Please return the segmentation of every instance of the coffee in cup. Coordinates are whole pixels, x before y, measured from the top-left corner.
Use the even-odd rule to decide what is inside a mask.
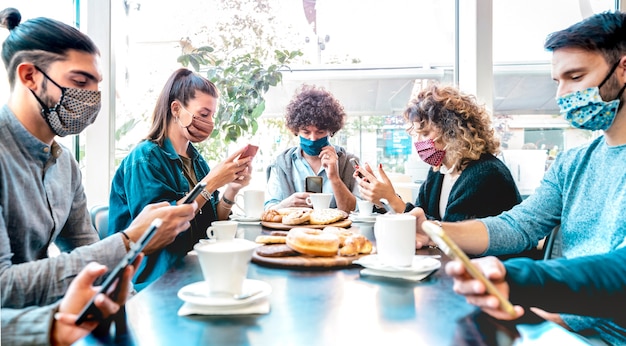
[[[223,296],[230,297],[242,294],[243,284],[246,278],[249,265],[253,252],[260,244],[244,239],[233,239],[232,241],[224,242],[205,242],[197,243],[194,247],[198,257],[203,276],[208,286],[208,294],[212,296]]]
[[[416,228],[416,220],[415,216],[407,214],[383,214],[376,217],[376,222],[374,226],[374,232],[378,257],[381,263],[392,266],[408,267],[412,265],[413,259],[415,252]]]

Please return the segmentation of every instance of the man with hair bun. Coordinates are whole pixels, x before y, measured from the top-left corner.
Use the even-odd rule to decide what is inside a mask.
[[[163,224],[143,252],[150,253],[172,242],[178,233],[184,231],[195,214],[196,204],[173,206],[166,202],[148,205],[125,231],[100,241],[98,234],[91,224],[79,166],[69,150],[56,142],[54,137],[78,134],[94,121],[100,110],[100,95],[98,85],[102,78],[99,63],[99,50],[90,38],[71,26],[49,18],[39,17],[21,23],[21,15],[15,8],[8,8],[0,12],[0,24],[10,31],[2,46],[2,59],[7,70],[10,92],[7,104],[0,108],[0,232],[0,294],[2,305],[2,329],[18,322],[24,332],[50,341],[52,313],[78,273],[90,262],[99,262],[111,270],[126,255],[132,241],[137,241],[155,218],[163,219]],[[30,310],[29,323],[19,323],[21,309],[36,305],[43,306],[53,304],[48,311]],[[54,242],[62,252],[58,257],[48,258],[48,248]],[[81,309],[75,305],[68,313],[77,314]],[[124,304],[125,295],[119,295],[117,304]],[[18,316],[8,312],[17,310]],[[39,339],[28,343],[41,343]]]

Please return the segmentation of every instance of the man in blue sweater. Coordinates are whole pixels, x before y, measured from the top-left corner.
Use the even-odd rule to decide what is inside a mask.
[[[444,223],[443,227],[466,252],[476,255],[512,254],[533,248],[557,225],[561,225],[562,255],[567,258],[606,253],[621,247],[625,243],[626,229],[626,170],[626,110],[622,105],[626,83],[626,13],[608,12],[592,16],[563,30],[550,34],[545,43],[545,48],[552,52],[552,77],[558,83],[557,100],[562,116],[574,127],[596,131],[601,129],[605,133],[587,145],[569,150],[559,155],[546,173],[539,187],[533,195],[509,211],[494,217],[457,223]],[[578,332],[594,332],[609,343],[626,344],[626,328],[610,320],[542,312],[542,316]],[[420,231],[415,242],[418,247],[429,244],[427,236]],[[418,231],[425,218],[423,212],[418,209],[410,212],[418,217]]]

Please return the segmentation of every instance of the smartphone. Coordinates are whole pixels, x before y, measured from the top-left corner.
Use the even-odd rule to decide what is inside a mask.
[[[204,182],[200,182],[196,184],[196,185],[192,190],[187,196],[183,202],[183,204],[188,204],[193,203],[193,202],[202,192],[205,188],[207,184]]]
[[[487,279],[481,271],[472,263],[468,257],[448,235],[444,231],[441,227],[429,221],[424,221],[422,224],[422,228],[425,232],[438,246],[445,254],[454,259],[460,260],[464,265],[471,276],[484,284],[488,293],[495,296],[499,300],[501,309],[512,316],[516,316],[513,306],[509,301],[502,296],[489,279]]]
[[[128,265],[133,263],[139,254],[145,247],[156,233],[157,229],[162,225],[162,220],[157,218],[151,224],[147,230],[143,234],[137,242],[131,244],[130,250],[114,269],[107,276],[98,292],[98,293],[103,293],[114,299],[117,294],[117,289],[111,289],[113,284],[121,278],[124,270]],[[103,317],[100,310],[95,306],[94,301],[96,294],[83,309],[75,323],[77,326],[87,321],[102,321]]]
[[[351,158],[349,161],[352,165],[355,171],[356,171],[358,166],[359,166],[359,162],[357,158]],[[358,172],[357,175],[359,178],[363,178],[364,177],[362,173]]]
[[[243,153],[239,156],[239,158],[254,157],[256,154],[259,148],[258,146],[250,144],[249,143],[246,147],[246,148]]]
[[[322,193],[322,189],[323,183],[322,177],[318,176],[309,176],[305,178],[305,190],[306,192],[317,193]]]

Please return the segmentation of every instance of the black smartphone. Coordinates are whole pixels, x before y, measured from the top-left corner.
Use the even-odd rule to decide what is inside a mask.
[[[356,171],[358,166],[359,166],[359,162],[357,158],[351,158],[349,161],[352,165],[355,171]],[[358,172],[357,174],[359,178],[363,178],[364,177],[362,173]]]
[[[323,183],[322,177],[318,176],[309,176],[305,178],[305,190],[306,192],[317,193],[322,193],[322,189]]]
[[[113,284],[117,282],[121,277],[125,268],[129,265],[133,263],[139,254],[145,247],[156,233],[157,229],[162,225],[162,220],[157,218],[151,224],[147,230],[145,231],[137,242],[131,244],[130,249],[123,259],[119,263],[107,276],[98,292],[98,293],[103,293],[114,299],[117,294],[117,286],[113,289],[111,289]],[[94,301],[96,294],[83,309],[75,323],[77,326],[87,321],[101,321],[103,316],[100,310],[95,306]]]
[[[184,199],[183,204],[188,204],[193,203],[193,202],[202,192],[205,188],[207,184],[204,182],[199,182],[187,196],[185,200]]]

